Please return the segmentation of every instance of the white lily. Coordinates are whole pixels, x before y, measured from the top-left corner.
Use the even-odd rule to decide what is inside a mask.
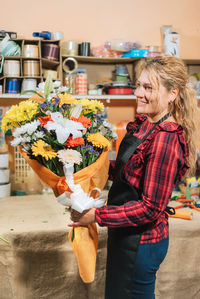
[[[62,144],[66,142],[66,141],[70,135],[70,133],[73,137],[73,139],[75,138],[82,137],[82,134],[81,130],[84,130],[82,123],[76,122],[63,117],[63,115],[59,112],[55,112],[50,114],[53,121],[49,121],[44,127],[45,128],[49,131],[55,131],[57,138],[58,142]]]

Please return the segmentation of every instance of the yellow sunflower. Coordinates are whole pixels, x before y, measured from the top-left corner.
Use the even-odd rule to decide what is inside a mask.
[[[87,138],[88,142],[91,142],[93,146],[100,148],[108,148],[108,150],[111,146],[111,143],[101,134],[98,132],[99,133],[89,134]]]
[[[52,148],[49,144],[45,143],[43,140],[39,140],[37,141],[33,144],[31,148],[32,150],[32,154],[35,156],[39,156],[39,155],[43,157],[47,160],[51,159],[57,156],[57,154]]]

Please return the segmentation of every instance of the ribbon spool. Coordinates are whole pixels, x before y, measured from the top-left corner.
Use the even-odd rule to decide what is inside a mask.
[[[19,77],[20,75],[20,64],[18,60],[6,60],[4,61],[3,72],[4,76],[9,77]]]
[[[52,79],[53,80],[57,80],[58,79],[57,76],[57,71],[53,70],[45,69],[42,70],[43,74],[43,77],[46,78],[50,75]]]
[[[8,40],[11,39],[7,33],[5,37],[0,43],[0,53],[2,57],[0,69],[0,74],[2,71],[2,70],[4,62],[4,56],[21,56],[21,49],[19,45],[13,41]]]
[[[43,43],[42,50],[42,57],[52,61],[58,61],[59,59],[59,46],[55,44],[51,43],[45,43],[44,45]]]
[[[70,57],[66,58],[63,62],[63,70],[66,72],[64,73],[70,74],[74,73],[77,70],[78,66],[78,62],[73,57]]]
[[[6,85],[5,92],[8,93],[15,94],[20,92],[21,82],[19,79],[7,79],[6,81]]]
[[[63,32],[59,31],[57,32],[52,32],[51,35],[52,40],[62,40],[63,38]]]
[[[24,45],[23,52],[23,56],[25,57],[38,58],[39,56],[39,47],[37,45],[27,44],[28,45]]]
[[[68,42],[63,42],[61,47],[62,53],[62,55],[67,55],[74,56],[78,55],[78,43],[73,41],[66,41]]]
[[[28,60],[24,61],[23,69],[24,71],[24,76],[31,76],[29,77],[39,76],[40,74],[40,72],[39,61],[31,60]]]
[[[22,85],[22,91],[29,90],[36,90],[37,84],[37,80],[35,79],[24,79]],[[32,94],[31,92],[28,94]]]

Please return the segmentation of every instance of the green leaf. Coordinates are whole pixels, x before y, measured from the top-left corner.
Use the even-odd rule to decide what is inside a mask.
[[[75,237],[75,231],[73,226],[71,238],[71,242],[73,242]]]
[[[9,243],[9,241],[1,236],[0,235],[0,240],[5,241],[3,242]]]
[[[44,96],[43,96],[39,93],[34,90],[26,90],[24,91],[23,91],[19,94],[22,95],[23,95],[27,93],[31,93],[29,92],[36,94],[42,98],[45,99]]]
[[[48,76],[45,82],[44,91],[45,98],[47,99],[53,88],[53,81],[51,75],[48,75]]]

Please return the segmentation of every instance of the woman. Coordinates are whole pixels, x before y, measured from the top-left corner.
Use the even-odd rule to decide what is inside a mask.
[[[81,214],[73,212],[71,218],[74,222],[71,226],[86,225],[95,221],[101,226],[108,226],[108,245],[106,277],[106,299],[154,299],[156,273],[165,257],[168,249],[168,217],[165,210],[169,202],[173,188],[190,167],[190,171],[194,171],[196,159],[198,109],[194,91],[188,85],[188,77],[186,69],[182,61],[176,57],[165,55],[155,57],[143,60],[137,65],[137,81],[135,94],[137,98],[137,113],[136,120],[127,125],[127,133],[121,143],[115,167],[115,175],[113,183],[108,195],[108,205],[101,208],[88,210]]]

